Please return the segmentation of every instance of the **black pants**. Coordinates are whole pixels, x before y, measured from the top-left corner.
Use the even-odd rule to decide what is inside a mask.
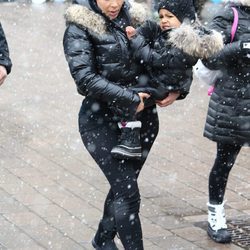
[[[212,169],[210,173],[209,180],[209,202],[212,204],[221,204],[223,201],[224,196],[230,170],[231,170],[240,151],[241,147],[242,146],[236,145],[232,145],[220,143],[217,143],[217,155]]]
[[[141,134],[142,154],[143,156],[141,160],[119,160],[112,158],[110,151],[118,142],[118,135],[120,131],[116,124],[111,122],[103,122],[102,126],[97,127],[87,132],[81,134],[82,139],[85,146],[104,174],[108,181],[111,187],[105,201],[103,218],[100,223],[102,224],[100,228],[115,236],[112,232],[118,232],[123,245],[126,250],[142,250],[143,246],[141,225],[139,216],[140,200],[140,196],[137,179],[144,163],[147,157],[151,147],[158,133],[159,124],[157,112],[155,107],[151,107],[146,109],[138,115],[138,119],[142,122]],[[87,128],[88,124],[84,124],[85,128]]]

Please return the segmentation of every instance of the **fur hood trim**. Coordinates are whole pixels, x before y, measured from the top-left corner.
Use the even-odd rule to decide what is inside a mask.
[[[142,24],[148,19],[149,19],[151,14],[149,9],[147,5],[148,4],[142,3],[138,3],[133,1],[130,5],[131,5],[130,9],[129,10],[130,15],[131,15],[133,27],[134,25],[135,27]]]
[[[250,0],[225,0],[222,2],[227,3],[232,3],[239,4],[243,6],[249,6],[250,8]]]
[[[67,23],[74,23],[76,24],[92,30],[92,31],[101,35],[105,33],[106,29],[105,19],[98,14],[94,12],[87,7],[81,5],[75,4],[66,9],[65,18]]]
[[[101,35],[105,34],[107,29],[105,19],[101,16],[90,9],[88,7],[77,4],[74,4],[68,8],[67,9],[65,13],[65,18],[67,23],[74,23],[81,26],[86,28],[97,34]],[[132,22],[133,25],[136,26],[143,23],[149,16],[150,14],[148,10],[145,5],[146,4],[141,4],[134,2],[132,2],[130,7],[129,12],[131,16]]]
[[[168,42],[169,42],[174,46],[182,50],[189,55],[204,59],[209,57],[221,50],[223,47],[223,39],[222,35],[218,32],[214,30],[212,30],[206,34],[201,34],[202,27],[196,23],[192,24],[184,22],[179,28],[173,29],[170,33]]]

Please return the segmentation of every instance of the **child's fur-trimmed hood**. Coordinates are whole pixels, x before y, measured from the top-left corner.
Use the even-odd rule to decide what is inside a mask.
[[[223,47],[223,38],[221,34],[215,30],[211,30],[207,32],[203,32],[204,27],[197,23],[192,24],[185,22],[178,28],[174,29],[170,32],[168,41],[174,46],[182,50],[189,55],[204,59],[209,57],[221,50]]]
[[[77,4],[74,4],[68,8],[67,9],[65,13],[65,18],[67,23],[74,23],[81,26],[86,28],[100,35],[102,35],[106,33],[107,29],[105,19],[100,15],[96,13],[91,9],[85,6]],[[138,24],[142,24],[149,16],[150,15],[148,10],[145,4],[141,4],[134,2],[133,1],[130,5],[129,12],[131,16],[132,21],[132,25],[137,26]]]

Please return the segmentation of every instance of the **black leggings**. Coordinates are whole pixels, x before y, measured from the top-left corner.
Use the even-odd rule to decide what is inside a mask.
[[[112,148],[118,143],[118,135],[120,130],[115,123],[112,124],[107,122],[96,128],[81,134],[83,142],[88,151],[101,169],[108,181],[111,187],[105,201],[103,218],[100,223],[102,223],[101,228],[109,232],[114,237],[116,232],[118,232],[123,245],[126,250],[142,250],[143,246],[141,225],[139,216],[140,200],[140,195],[137,180],[141,169],[147,157],[151,147],[158,133],[159,125],[158,117],[155,106],[146,109],[137,117],[142,123],[141,133],[142,153],[143,156],[141,161],[135,160],[118,160],[113,158],[110,153]],[[85,128],[87,128],[89,124],[84,124]]]
[[[212,204],[221,204],[223,201],[224,196],[227,183],[230,170],[231,170],[240,151],[241,147],[241,146],[237,145],[233,145],[220,143],[217,143],[217,155],[212,169],[210,173],[209,180],[209,202]]]

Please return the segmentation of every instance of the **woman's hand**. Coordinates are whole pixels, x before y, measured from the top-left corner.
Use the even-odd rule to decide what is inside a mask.
[[[137,94],[139,95],[141,101],[137,108],[136,113],[137,113],[141,112],[144,108],[144,100],[149,98],[151,96],[147,93],[145,93],[141,92]]]
[[[5,67],[0,65],[0,85],[3,84],[4,81],[7,76],[7,72]]]
[[[180,95],[180,93],[178,92],[170,92],[168,96],[164,99],[162,100],[158,100],[156,101],[157,105],[161,107],[165,107],[171,105]]]

